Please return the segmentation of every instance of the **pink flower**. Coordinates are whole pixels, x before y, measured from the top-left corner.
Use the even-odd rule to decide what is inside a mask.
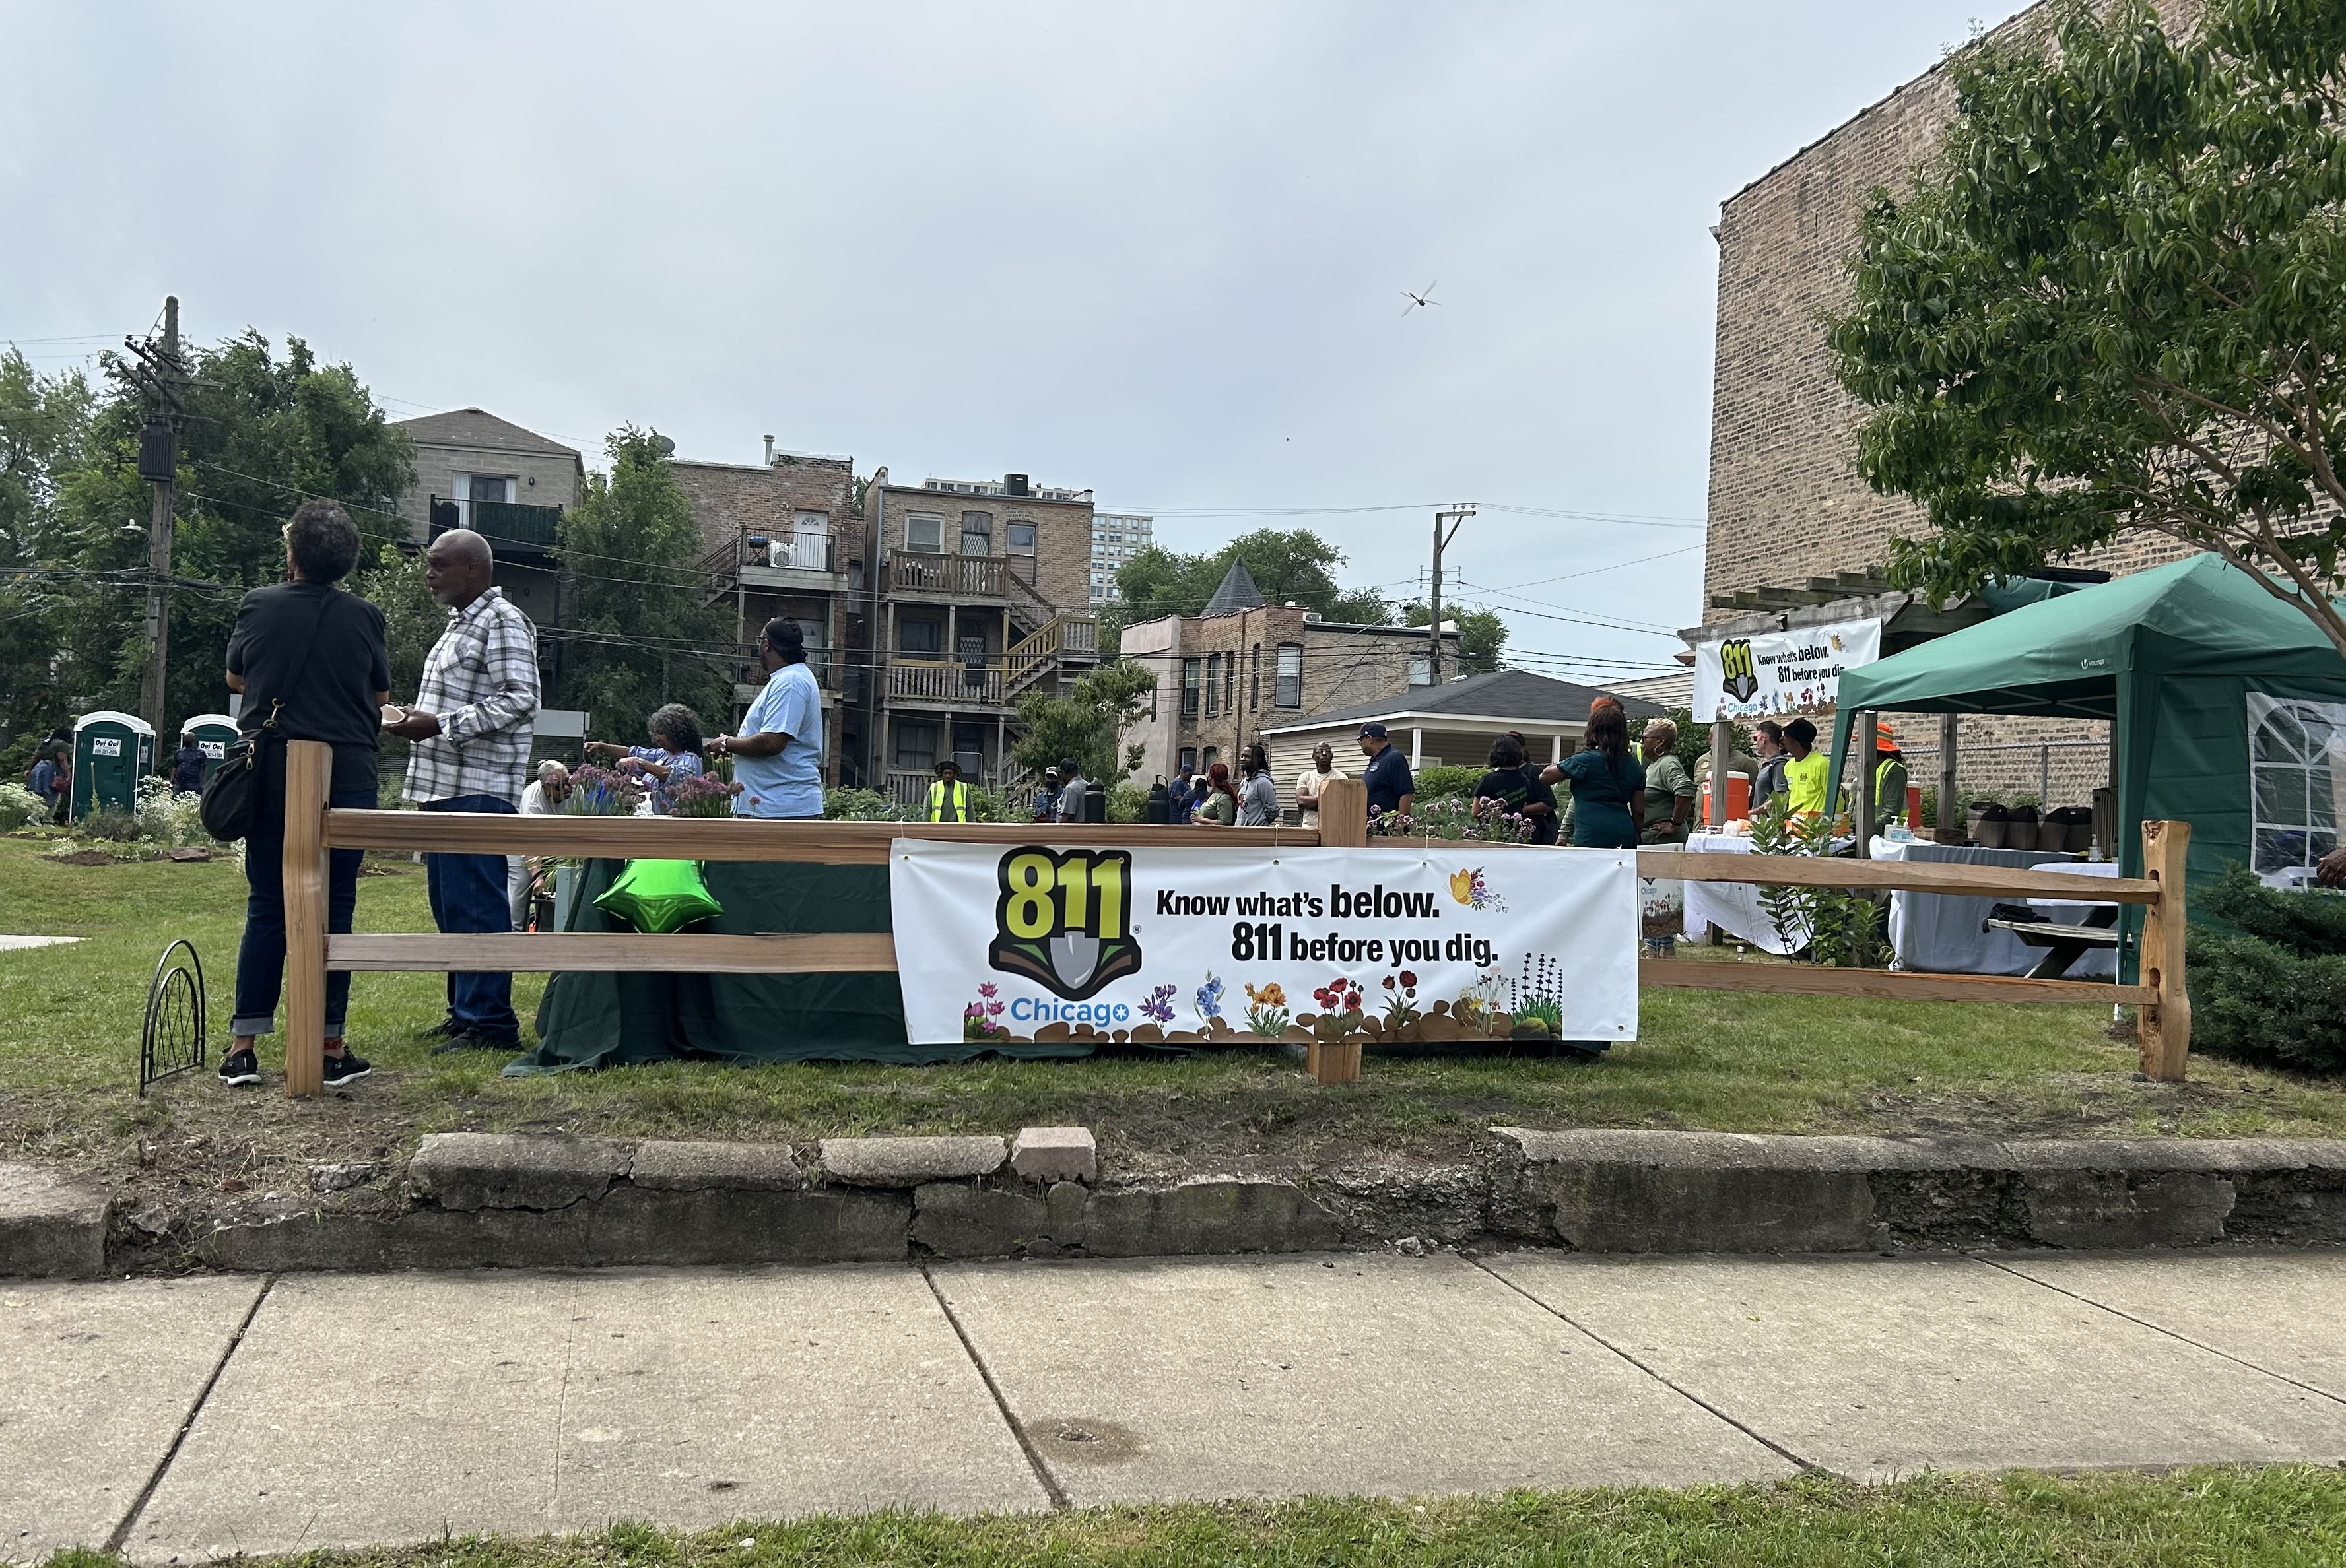
[[[981,983],[978,989],[980,995],[990,999],[998,994],[997,985],[994,983],[986,982]]]

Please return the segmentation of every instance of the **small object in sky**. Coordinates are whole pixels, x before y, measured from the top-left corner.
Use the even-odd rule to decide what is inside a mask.
[[[1401,313],[1405,316],[1417,308],[1443,303],[1432,298],[1434,288],[1438,286],[1438,280],[1434,283],[1429,283],[1423,291],[1402,290],[1405,298],[1411,301]]]

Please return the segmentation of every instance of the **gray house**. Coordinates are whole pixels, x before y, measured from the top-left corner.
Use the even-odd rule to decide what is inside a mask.
[[[474,407],[397,423],[414,444],[415,483],[398,506],[412,540],[419,546],[450,527],[468,527],[487,536],[497,556],[496,584],[541,626],[560,624],[554,552],[562,512],[576,504],[584,473],[582,455],[576,450]]]

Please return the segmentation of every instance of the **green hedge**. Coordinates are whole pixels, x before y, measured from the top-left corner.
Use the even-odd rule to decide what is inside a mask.
[[[2321,891],[2286,892],[2269,889],[2237,864],[2201,894],[2195,913],[2214,918],[2215,924],[2194,925],[2188,935],[2187,983],[2192,1001],[2193,1048],[2241,1060],[2328,1074],[2346,1074],[2346,898]]]
[[[1472,797],[1474,788],[1488,769],[1474,767],[1454,766],[1431,766],[1415,770],[1413,777],[1416,799],[1423,801],[1452,798],[1466,799]]]

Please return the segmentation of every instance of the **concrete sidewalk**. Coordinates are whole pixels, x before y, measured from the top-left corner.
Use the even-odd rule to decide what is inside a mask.
[[[699,1528],[735,1519],[906,1505],[966,1512],[1175,1499],[1763,1479],[1813,1467],[1869,1481],[1933,1468],[2137,1466],[2346,1458],[2346,1257],[2335,1254],[1789,1259],[1599,1259],[1523,1252],[1483,1260],[1379,1255],[757,1269],[249,1277],[0,1287],[0,1497],[9,1501],[0,1559],[35,1560],[58,1546],[116,1544],[143,1563],[420,1540],[468,1532],[559,1532],[632,1519]]]

